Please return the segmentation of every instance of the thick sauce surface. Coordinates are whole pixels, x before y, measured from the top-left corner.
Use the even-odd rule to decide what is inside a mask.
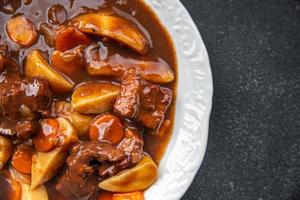
[[[136,59],[141,59],[157,61],[161,58],[166,61],[173,70],[176,78],[172,83],[165,85],[173,91],[173,101],[164,120],[169,120],[167,128],[162,135],[153,135],[149,134],[149,129],[144,135],[145,147],[145,151],[149,153],[157,164],[159,164],[172,133],[174,118],[176,97],[177,71],[177,67],[175,50],[170,37],[153,12],[140,0],[35,0],[27,1],[23,0],[17,11],[11,14],[0,12],[0,41],[8,43],[8,48],[13,54],[14,58],[18,61],[20,65],[24,67],[23,61],[30,51],[34,49],[39,49],[47,55],[51,55],[54,49],[45,44],[44,37],[40,35],[38,42],[29,48],[22,48],[10,40],[5,30],[7,21],[13,16],[23,14],[34,23],[37,30],[43,22],[47,23],[55,21],[65,21],[83,13],[90,12],[100,12],[98,11],[108,12],[112,11],[136,24],[149,41],[150,47],[149,53],[143,56],[138,54],[126,47],[121,47],[116,43],[111,43],[107,44],[110,50],[108,55],[114,55],[117,51],[121,56]],[[75,75],[72,79],[76,84],[92,80],[110,80],[110,78],[96,77],[90,76],[84,69],[79,73]],[[46,184],[49,195],[51,200],[61,200],[65,199],[55,190],[53,185],[56,180],[55,179]],[[65,93],[62,95],[55,94],[56,100],[69,100],[71,93]],[[53,10],[54,5],[59,8],[57,18],[53,17],[50,11]],[[6,191],[7,184],[0,178],[0,186],[1,190]],[[9,9],[0,2],[0,9],[1,11]],[[53,25],[55,28],[59,25]],[[15,0],[11,2],[19,2]]]

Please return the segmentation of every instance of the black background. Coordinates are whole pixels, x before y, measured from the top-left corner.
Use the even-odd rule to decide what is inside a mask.
[[[207,152],[203,163],[192,185],[182,200],[292,200],[300,200],[300,0],[182,0],[198,26],[209,53],[214,80],[214,96]]]

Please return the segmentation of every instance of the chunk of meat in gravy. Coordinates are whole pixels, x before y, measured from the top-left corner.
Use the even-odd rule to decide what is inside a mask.
[[[131,118],[135,118],[138,114],[139,108],[140,101],[139,103],[140,83],[140,78],[133,70],[129,70],[122,76],[121,85],[121,91],[118,97],[114,106],[114,112],[123,117]]]
[[[52,101],[52,93],[49,84],[47,80],[41,77],[31,78],[26,78],[22,80],[15,79],[5,74],[7,72],[2,72],[0,80],[0,114],[2,119],[0,126],[0,134],[8,135],[12,135],[17,134],[17,136],[21,138],[25,138],[29,136],[35,129],[36,125],[35,119],[37,114],[46,112],[49,108]]]
[[[140,100],[141,98],[139,115],[137,120],[147,127],[152,129],[155,130],[159,129],[164,119],[165,115],[165,113],[170,105],[172,101],[172,91],[169,89],[165,87],[159,86],[161,85],[152,84],[146,81],[142,81],[141,92]]]
[[[136,164],[143,158],[144,152],[143,150],[144,142],[142,137],[137,130],[130,128],[126,128],[124,136],[124,139],[117,145],[117,149],[124,151],[126,155],[126,159],[124,159],[118,163],[110,164],[107,163],[103,165],[99,168],[99,176],[104,178],[112,176],[123,170]]]
[[[6,55],[7,57],[7,45],[5,44],[0,44],[0,73],[2,73],[5,69],[5,65],[7,60]]]
[[[95,141],[89,142],[83,142],[77,145],[71,150],[71,154],[67,160],[68,169],[60,179],[56,185],[56,189],[62,194],[66,197],[70,199],[75,199],[86,200],[91,198],[95,193],[97,189],[98,185],[97,179],[95,175],[95,166],[91,163],[116,163],[126,158],[125,152],[121,150],[114,148],[111,144]]]
[[[47,80],[41,77],[37,77],[35,78],[26,78],[21,81],[16,81],[12,83],[11,81],[6,82],[5,80],[0,83],[0,103],[3,113],[13,119],[19,118],[22,114],[19,109],[23,106],[29,108],[33,112],[38,112],[40,113],[47,110],[51,103],[52,97],[52,93],[50,89],[49,84]]]

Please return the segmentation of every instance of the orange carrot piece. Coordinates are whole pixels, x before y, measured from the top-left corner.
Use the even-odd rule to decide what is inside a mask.
[[[114,194],[112,200],[144,200],[144,196],[142,192],[132,192],[132,193],[116,194]]]
[[[81,48],[76,48],[64,52],[58,51],[59,50],[54,51],[51,57],[51,61],[54,67],[58,70],[66,75],[71,76],[75,75],[78,72],[82,69],[84,68],[83,51],[83,49]]]
[[[90,140],[108,141],[112,143],[112,144],[116,144],[122,140],[124,135],[123,126],[121,120],[116,116],[109,114],[105,114],[97,117],[93,120],[90,126],[89,134]]]
[[[38,35],[36,31],[33,23],[24,16],[22,15],[20,16],[19,16],[9,19],[7,23],[7,31],[8,35],[12,41],[22,46],[24,46],[28,47],[32,45],[37,41]]]
[[[13,156],[12,161],[11,163],[14,168],[21,173],[27,174],[31,174],[31,170],[32,160],[33,150],[29,148],[22,147],[18,149],[17,150]]]
[[[34,143],[36,150],[42,152],[46,152],[52,150],[55,146],[56,141],[55,140],[59,133],[59,123],[54,119],[46,119],[41,122],[42,128],[42,129],[37,135],[34,139]]]
[[[55,42],[55,49],[63,52],[76,47],[80,45],[87,45],[91,44],[91,40],[83,33],[78,30],[74,27],[65,27],[67,28],[63,28],[58,31]]]

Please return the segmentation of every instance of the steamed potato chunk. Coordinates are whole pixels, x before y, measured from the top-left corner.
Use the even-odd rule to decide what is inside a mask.
[[[60,147],[48,152],[38,152],[32,156],[32,168],[31,187],[32,189],[36,188],[49,180],[55,175],[57,171],[64,163],[67,156],[67,152],[63,151],[61,147]]]
[[[112,83],[106,82],[88,82],[81,85],[77,88],[75,90],[72,96],[72,100],[71,102],[74,109],[75,110],[81,113],[88,114],[100,114],[104,112],[106,112],[112,109],[120,90],[119,86]]]
[[[153,160],[149,157],[145,156],[136,166],[130,169],[125,170],[114,176],[108,179],[101,182],[100,181],[99,187],[104,190],[112,192],[132,192],[146,189],[147,188],[155,181],[158,175],[158,169],[156,165]]]
[[[74,25],[82,32],[97,35],[104,37],[110,38],[124,44],[141,54],[144,54],[148,52],[148,43],[143,34],[134,24],[127,20],[117,16],[104,15],[100,14],[85,14],[78,17],[73,20]]]
[[[78,135],[79,136],[88,136],[89,126],[93,118],[91,116],[85,115],[82,114],[74,110],[72,104],[68,102],[61,101],[59,102],[55,102],[53,105],[52,111],[54,115],[56,115],[59,117],[63,117],[69,120],[72,124]]]
[[[21,200],[47,200],[49,199],[47,191],[45,187],[46,186],[41,186],[37,188],[33,189],[30,188],[30,185],[29,185],[22,183],[21,184],[21,190],[22,188]]]
[[[38,35],[36,31],[33,23],[24,16],[22,15],[20,16],[19,16],[9,19],[7,23],[7,31],[8,35],[12,41],[22,46],[28,47],[32,45],[33,45],[33,43],[37,41]]]
[[[64,93],[72,89],[74,85],[74,83],[70,80],[65,77],[50,66],[39,50],[33,50],[33,51],[29,53],[26,60],[25,67],[24,72],[25,70],[25,75],[31,77],[42,76],[46,78],[49,82],[51,86],[52,89],[56,92]]]
[[[6,163],[10,158],[12,156],[13,148],[12,142],[8,139],[2,136],[0,136],[0,170],[4,167]]]

